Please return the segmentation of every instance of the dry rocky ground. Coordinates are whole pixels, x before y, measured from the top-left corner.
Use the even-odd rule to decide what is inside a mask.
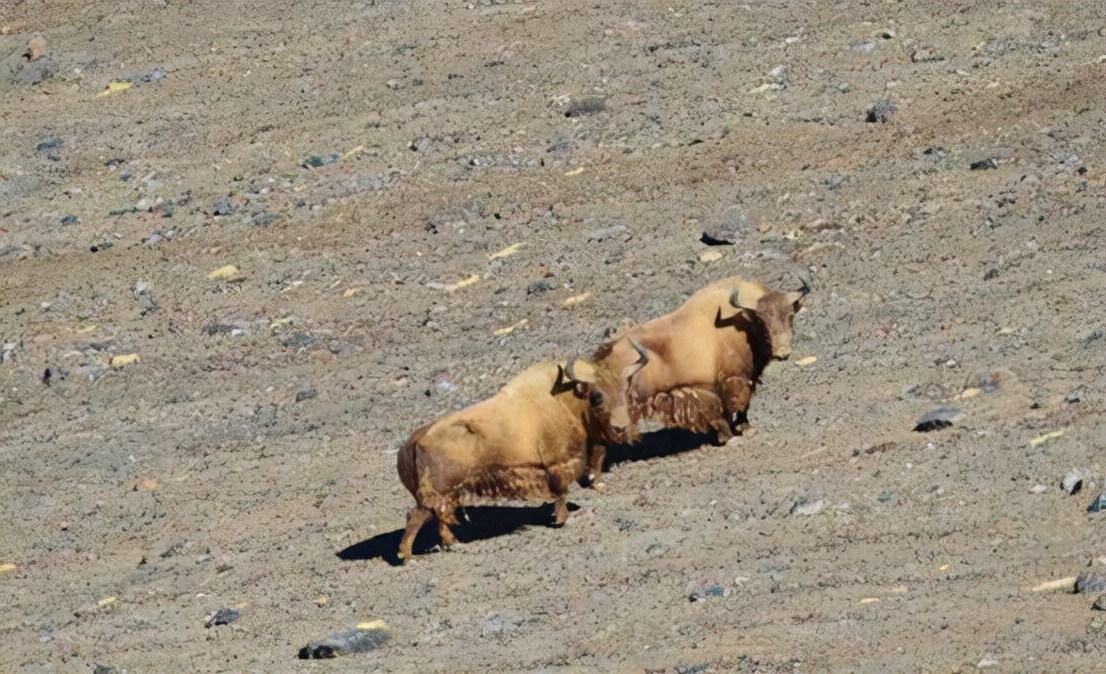
[[[1096,672],[1106,663],[1106,612],[1091,610],[1097,594],[1032,590],[1037,584],[1106,568],[1106,514],[1088,512],[1106,479],[1105,10],[1100,2],[742,2],[144,1],[5,0],[0,10],[0,213],[0,670],[7,672],[239,671]],[[590,351],[613,329],[667,312],[705,283],[735,273],[787,288],[801,269],[813,282],[791,361],[770,366],[749,415],[756,432],[720,449],[666,433],[615,454],[606,493],[575,488],[567,527],[545,528],[549,508],[475,509],[456,552],[437,553],[428,529],[413,563],[391,564],[410,499],[395,475],[395,449],[411,430],[442,413],[486,397],[530,363]],[[392,639],[380,649],[331,661],[297,660],[306,642],[375,618],[388,622]],[[956,408],[951,427],[915,433],[916,421],[936,408]],[[240,612],[231,624],[205,627],[205,618],[222,607]],[[736,242],[707,247],[702,231]]]

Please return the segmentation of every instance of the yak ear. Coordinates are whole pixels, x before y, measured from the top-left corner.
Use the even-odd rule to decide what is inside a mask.
[[[571,372],[575,382],[589,385],[593,385],[597,383],[597,375],[595,366],[584,360],[578,360],[573,363]]]
[[[730,298],[730,304],[735,308],[744,309],[750,311],[755,312],[757,308],[756,299],[748,292],[744,293],[740,292],[738,288],[734,288],[731,293]]]
[[[798,291],[793,291],[786,294],[786,301],[793,306],[794,310],[797,312],[801,306],[801,302],[805,293]]]

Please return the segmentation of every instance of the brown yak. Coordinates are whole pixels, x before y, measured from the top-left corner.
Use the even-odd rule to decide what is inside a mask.
[[[699,290],[675,311],[631,328],[600,347],[592,358],[603,367],[616,368],[632,361],[639,344],[649,353],[649,364],[635,376],[629,391],[629,409],[633,422],[654,417],[670,428],[679,428],[698,433],[715,432],[717,444],[723,444],[747,426],[747,410],[762,373],[771,359],[784,360],[790,356],[793,333],[793,319],[810,287],[805,280],[800,291],[783,293],[737,277],[729,277]],[[588,480],[597,485],[606,454],[604,446],[596,445],[589,456]]]
[[[416,506],[409,511],[406,528],[398,552],[402,562],[411,557],[415,537],[424,524],[436,517],[442,546],[448,548],[457,542],[449,526],[458,524],[454,511],[459,507],[506,500],[554,502],[554,526],[564,525],[568,514],[566,496],[570,483],[582,479],[590,448],[596,444],[627,441],[632,435],[631,423],[625,394],[631,377],[647,363],[645,351],[628,342],[638,356],[616,369],[573,359],[565,365],[549,362],[533,365],[510,381],[494,396],[415,430],[400,450],[397,463],[400,480],[416,499]]]

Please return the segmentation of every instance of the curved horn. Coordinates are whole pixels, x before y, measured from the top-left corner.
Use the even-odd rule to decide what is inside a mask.
[[[573,371],[573,367],[578,358],[573,357],[567,361],[564,371],[567,375],[568,379],[568,383],[573,384],[577,383],[577,379]]]
[[[731,292],[729,300],[731,305],[735,308],[739,309],[743,309],[751,311],[756,311],[756,303],[755,301],[751,304],[744,299],[738,288],[735,287]]]
[[[639,356],[638,360],[634,363],[623,369],[624,376],[627,380],[636,374],[648,364],[649,358],[647,350],[638,342],[632,338],[628,338],[629,343]]]

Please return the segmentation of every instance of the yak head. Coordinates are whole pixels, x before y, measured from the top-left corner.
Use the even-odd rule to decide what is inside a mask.
[[[629,442],[635,434],[629,408],[629,388],[632,378],[649,362],[647,350],[631,338],[630,342],[639,357],[637,361],[620,369],[578,358],[570,359],[564,368],[559,365],[557,377],[553,390],[553,395],[570,390],[576,398],[586,402],[592,424],[603,438],[611,442]]]
[[[790,357],[792,346],[794,317],[801,307],[801,301],[810,291],[810,284],[806,280],[798,291],[784,292],[746,287],[734,288],[729,296],[732,307],[745,310],[753,319],[761,324],[770,342],[772,359],[785,360]]]

